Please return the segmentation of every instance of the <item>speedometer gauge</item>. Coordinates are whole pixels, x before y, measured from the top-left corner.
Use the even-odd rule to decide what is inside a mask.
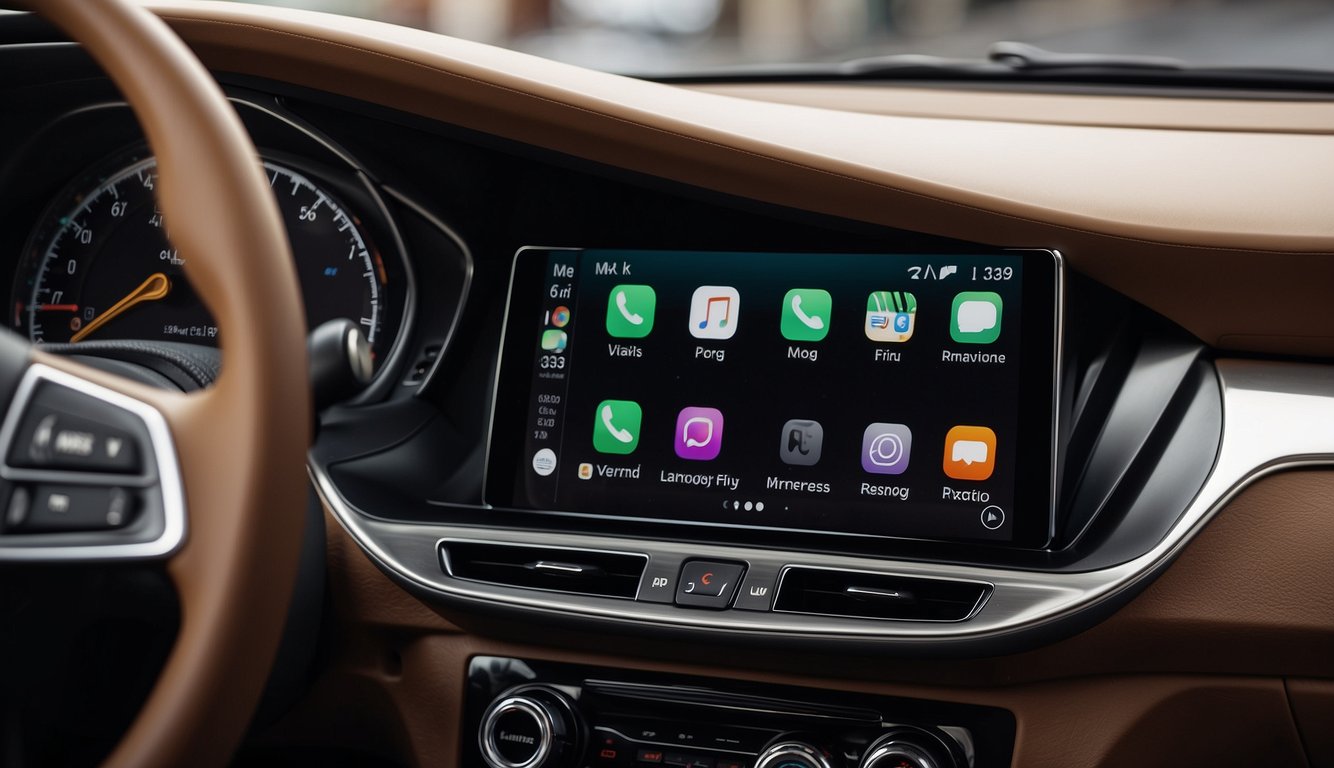
[[[30,238],[26,261],[15,282],[12,323],[35,343],[71,343],[115,339],[158,340],[217,345],[218,326],[186,280],[182,268],[186,257],[169,244],[170,221],[164,220],[154,195],[158,177],[154,158],[147,158],[125,165],[100,180],[74,190],[55,204]],[[265,160],[264,167],[287,229],[304,299],[308,328],[334,318],[348,318],[360,324],[381,360],[388,345],[381,332],[385,312],[387,275],[381,258],[362,222],[331,191],[290,167]]]

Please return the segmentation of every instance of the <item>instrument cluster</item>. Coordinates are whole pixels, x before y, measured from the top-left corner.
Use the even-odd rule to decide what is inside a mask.
[[[212,316],[184,274],[191,255],[172,244],[172,222],[158,207],[158,165],[126,104],[109,100],[61,112],[27,140],[31,146],[0,178],[0,203],[21,226],[0,232],[0,249],[12,269],[6,325],[35,344],[70,354],[108,342],[180,343],[210,347],[226,345]],[[437,346],[452,331],[472,267],[464,242],[428,210],[387,186],[335,141],[270,97],[246,92],[233,95],[233,102],[252,136],[287,230],[309,329],[334,319],[349,319],[363,330],[373,355],[376,377],[363,395],[393,393],[393,379],[420,386],[431,365],[407,365],[415,347]],[[455,288],[459,302],[440,302],[418,318],[415,273],[418,263],[441,282],[442,300]]]

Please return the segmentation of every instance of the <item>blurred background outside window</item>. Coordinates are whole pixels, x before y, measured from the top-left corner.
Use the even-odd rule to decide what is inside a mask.
[[[261,0],[270,3],[372,18],[498,45],[597,69],[648,75],[705,70],[722,66],[834,61],[896,53],[919,53],[962,58],[983,58],[989,43],[1000,40],[1026,41],[1055,51],[1170,56],[1203,65],[1247,67],[1290,67],[1334,70],[1334,2],[1311,0]]]

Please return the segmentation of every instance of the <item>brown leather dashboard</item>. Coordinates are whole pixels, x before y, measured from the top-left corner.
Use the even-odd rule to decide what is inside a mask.
[[[1007,245],[1055,247],[1065,252],[1072,267],[1142,302],[1222,349],[1319,356],[1334,351],[1334,319],[1305,312],[1334,280],[1334,225],[1325,208],[1334,190],[1334,136],[1327,135],[1328,117],[1306,102],[1263,102],[1266,116],[1198,130],[1210,108],[1163,99],[1145,125],[1115,125],[1105,117],[1064,118],[1053,124],[1010,120],[1018,110],[1071,114],[1090,107],[1086,97],[1018,95],[982,119],[841,111],[844,100],[824,101],[817,107],[743,99],[607,75],[515,53],[389,25],[219,3],[155,5],[214,70],[281,79],[624,168],[755,199],[886,225]],[[1228,309],[1266,296],[1266,312],[1244,316]]]

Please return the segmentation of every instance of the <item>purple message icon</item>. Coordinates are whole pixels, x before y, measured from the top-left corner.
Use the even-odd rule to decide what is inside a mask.
[[[867,427],[864,433],[862,449],[862,466],[866,472],[878,474],[902,474],[908,467],[912,441],[911,431],[906,425],[894,423],[873,423]]]
[[[718,409],[704,407],[686,407],[678,414],[674,444],[677,456],[683,459],[705,461],[715,459],[720,453],[723,434],[723,416]]]

